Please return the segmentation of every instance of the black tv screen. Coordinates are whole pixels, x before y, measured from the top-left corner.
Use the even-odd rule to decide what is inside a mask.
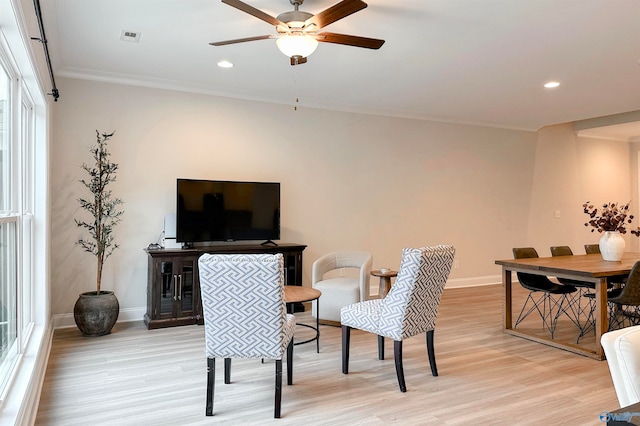
[[[280,238],[280,183],[260,182],[215,181],[210,180],[177,179],[176,241],[184,243],[248,240],[272,240]]]

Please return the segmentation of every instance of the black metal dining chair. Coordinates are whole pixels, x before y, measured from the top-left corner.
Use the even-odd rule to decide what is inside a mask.
[[[607,291],[608,316],[609,322],[608,331],[624,328],[629,326],[640,325],[640,262],[636,262],[631,270],[624,286],[611,289]],[[580,337],[589,332],[595,330],[595,318],[592,311],[589,321],[588,327]],[[595,301],[595,293],[588,293],[584,296]]]
[[[609,331],[629,326],[640,325],[640,261],[635,263],[631,270],[624,286],[619,289],[613,289],[609,292],[607,301],[609,306]]]
[[[582,303],[583,297],[595,289],[595,283],[586,281],[557,277],[556,279],[562,284],[567,285],[572,285],[577,288],[578,296],[574,299],[575,303],[575,311],[577,314],[578,325],[580,332],[577,341],[583,336],[587,328],[591,326],[591,321],[595,307],[595,299],[588,298],[586,304]],[[553,257],[560,256],[573,256],[573,252],[569,246],[553,246],[549,248]],[[580,320],[584,316],[584,321]]]
[[[602,253],[600,251],[599,244],[585,244],[584,246],[586,255],[587,254],[598,254]]]
[[[578,316],[575,305],[575,300],[571,295],[577,291],[576,287],[572,285],[566,285],[553,282],[546,276],[517,272],[518,282],[526,289],[529,290],[529,294],[515,322],[514,327],[515,328],[534,311],[538,312],[543,322],[543,326],[549,330],[553,339],[555,328],[560,316],[565,315],[579,327]],[[533,258],[539,258],[537,251],[531,247],[524,247],[522,248],[513,248],[514,259]]]
[[[608,278],[608,282],[611,286],[615,287],[619,287],[623,286],[627,279],[627,275],[621,275]],[[599,244],[585,244],[584,246],[586,254],[599,254],[601,253],[600,249]]]

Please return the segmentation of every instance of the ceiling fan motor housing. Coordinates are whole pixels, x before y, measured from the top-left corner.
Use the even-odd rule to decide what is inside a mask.
[[[300,23],[299,27],[303,26],[305,21],[310,18],[314,16],[313,14],[303,11],[296,10],[290,11],[282,13],[277,16],[277,19],[287,24],[291,27],[290,23],[297,22],[295,23]],[[297,24],[294,28],[299,26]]]

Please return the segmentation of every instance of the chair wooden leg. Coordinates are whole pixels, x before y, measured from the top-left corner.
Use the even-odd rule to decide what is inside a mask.
[[[226,384],[230,384],[231,366],[231,358],[224,358],[224,383]]]
[[[426,343],[427,347],[428,357],[430,364],[433,377],[434,376],[438,376],[437,368],[436,363],[434,345],[434,330],[429,330],[426,334]]]
[[[380,335],[378,335],[378,356],[379,360],[384,360],[384,337]]]
[[[403,366],[402,359],[402,340],[398,341],[394,341],[394,355],[396,371],[399,385],[401,392],[406,392],[406,386],[404,376]]]
[[[287,348],[287,383],[288,385],[292,385],[293,379],[293,351],[294,343],[293,345],[293,340],[292,338]]]
[[[213,416],[214,389],[215,377],[215,358],[207,358],[207,381],[206,404],[206,416]]]
[[[276,373],[275,382],[275,392],[274,413],[274,418],[281,418],[281,404],[282,382],[282,360],[280,359],[275,361],[275,375]]]
[[[350,335],[351,327],[343,325],[342,328],[342,370],[343,374],[348,374],[349,356]]]

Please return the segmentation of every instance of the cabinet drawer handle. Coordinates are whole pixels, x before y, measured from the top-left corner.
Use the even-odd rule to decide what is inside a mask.
[[[179,283],[178,288],[179,286],[178,300],[182,300],[182,274],[178,275],[178,279]]]

